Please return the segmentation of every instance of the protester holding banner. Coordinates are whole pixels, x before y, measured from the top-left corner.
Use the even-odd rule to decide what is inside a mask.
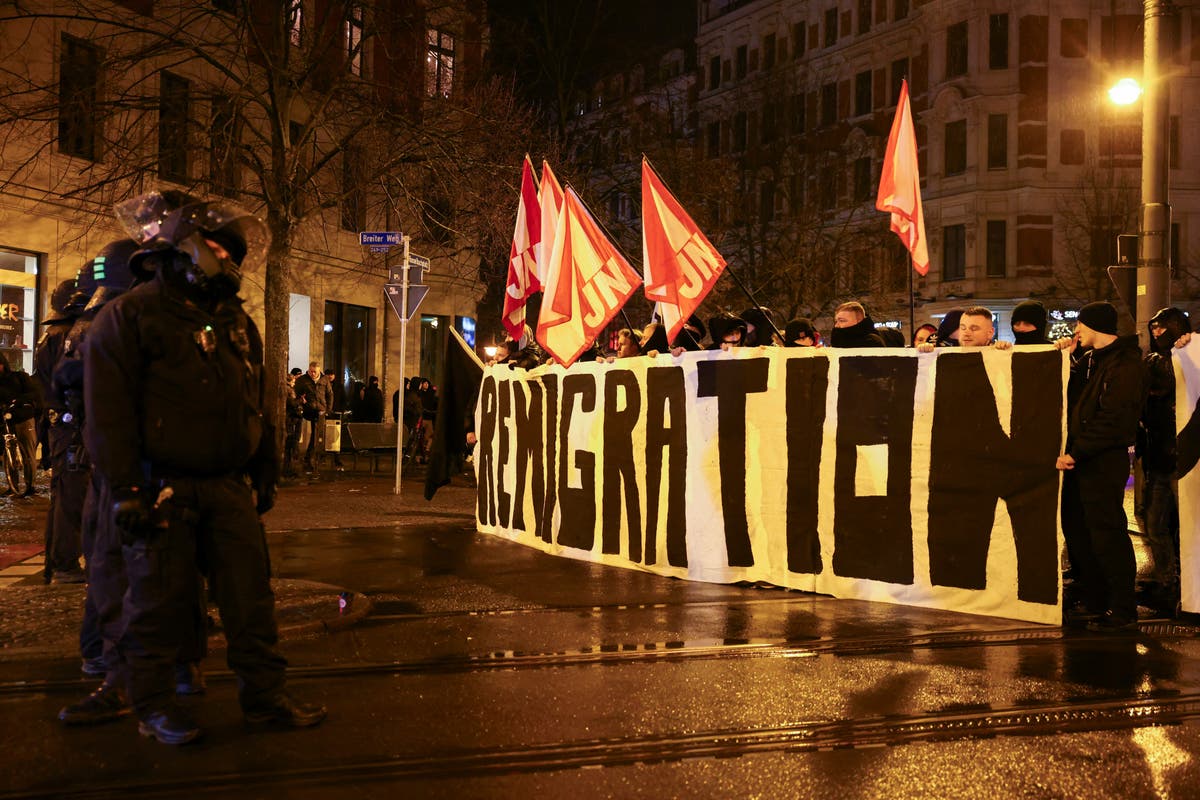
[[[941,321],[935,334],[926,341],[931,341],[938,347],[951,347],[959,345],[960,327],[961,319],[964,309],[953,309],[948,311]]]
[[[726,313],[710,319],[708,325],[708,329],[710,333],[712,342],[708,349],[713,350],[744,346],[747,327],[745,321],[730,314]]]
[[[1064,472],[1061,507],[1062,527],[1072,568],[1079,606],[1073,609],[1090,630],[1116,632],[1136,630],[1137,614],[1135,595],[1136,564],[1123,504],[1125,485],[1129,476],[1128,448],[1134,443],[1145,396],[1144,368],[1136,336],[1117,337],[1118,316],[1114,305],[1096,301],[1081,308],[1074,338],[1059,343],[1068,348],[1088,347],[1092,350],[1073,366],[1069,385],[1068,434],[1065,454],[1058,457],[1056,467]]]
[[[849,348],[884,347],[883,339],[875,332],[874,322],[861,304],[857,302],[846,302],[836,308],[834,319],[834,328],[831,333],[830,342],[831,347]]]
[[[1148,395],[1138,431],[1138,451],[1143,472],[1142,505],[1143,530],[1153,556],[1155,590],[1153,604],[1160,613],[1173,617],[1177,611],[1180,595],[1179,552],[1179,520],[1175,481],[1176,457],[1175,378],[1171,352],[1192,330],[1188,317],[1181,309],[1171,307],[1160,310],[1149,322],[1151,349],[1145,358],[1148,383]]]
[[[820,335],[809,318],[796,318],[787,323],[784,334],[785,347],[821,347]]]
[[[938,330],[937,326],[930,323],[924,323],[915,329],[911,343],[914,348],[923,344],[934,336]]]

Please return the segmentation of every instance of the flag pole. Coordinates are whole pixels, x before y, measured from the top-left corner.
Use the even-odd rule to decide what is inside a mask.
[[[733,269],[731,264],[727,263],[721,274],[729,273],[750,301],[753,307],[760,310],[763,308]],[[664,187],[669,188],[662,176],[643,151],[642,156],[645,162],[658,178]],[[774,322],[768,315],[763,314],[774,335],[778,337],[779,341],[786,343],[781,331],[777,328]]]
[[[910,342],[914,342],[915,347],[915,305],[916,301],[915,288],[915,280],[913,276],[915,269],[912,260],[911,252],[907,260],[909,261],[908,276],[909,280]]]

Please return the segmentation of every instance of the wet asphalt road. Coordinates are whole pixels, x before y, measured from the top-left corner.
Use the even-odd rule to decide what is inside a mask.
[[[209,659],[209,695],[190,701],[207,735],[197,744],[177,749],[140,739],[130,720],[93,728],[65,729],[54,720],[56,709],[85,689],[74,660],[48,659],[0,664],[0,796],[194,796],[299,798],[450,797],[1194,797],[1200,794],[1200,641],[1188,625],[1146,624],[1137,636],[1114,637],[945,612],[843,600],[776,589],[692,583],[552,557],[473,531],[465,509],[445,510],[438,522],[270,534],[274,565],[279,575],[341,585],[372,597],[373,614],[348,631],[286,642],[293,692],[328,705],[331,717],[317,730],[250,732],[239,718],[234,683],[215,652]]]

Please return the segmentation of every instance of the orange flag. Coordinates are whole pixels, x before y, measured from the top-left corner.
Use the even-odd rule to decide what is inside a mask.
[[[563,202],[563,191],[556,177],[547,162],[543,161],[539,194],[540,216],[540,244],[537,250],[537,273],[539,281],[544,288],[547,283],[547,270],[555,237],[555,230]]]
[[[918,151],[907,85],[907,81],[903,81],[894,121],[890,133],[877,196],[876,209],[891,213],[891,230],[897,234],[911,255],[913,267],[922,277],[928,272],[929,264],[919,180]]]
[[[547,268],[547,280],[536,336],[537,340],[561,364],[568,366],[574,362],[619,311],[641,283],[641,279],[600,229],[573,190],[569,187],[565,190],[562,211],[557,222],[554,244]]]
[[[709,241],[650,166],[647,159],[643,158],[642,183],[643,247],[646,297],[658,305],[669,343],[673,341],[684,323],[698,307],[719,278],[727,263]]]
[[[524,333],[526,299],[542,288],[537,275],[537,255],[541,238],[541,216],[538,197],[538,192],[528,154],[523,163],[520,196],[513,239],[510,251],[510,261],[503,308],[503,325],[513,339],[520,340]]]

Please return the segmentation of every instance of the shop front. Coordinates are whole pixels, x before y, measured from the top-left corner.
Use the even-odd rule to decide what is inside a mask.
[[[40,257],[35,254],[0,248],[0,356],[7,360],[9,366],[33,372],[33,349],[37,339],[37,281]]]

